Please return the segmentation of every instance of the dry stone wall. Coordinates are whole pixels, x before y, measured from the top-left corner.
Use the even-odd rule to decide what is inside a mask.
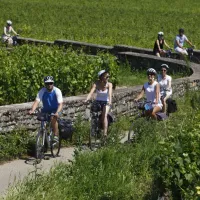
[[[126,47],[130,52],[125,51],[121,46],[119,51],[116,49],[120,47],[109,47],[97,45],[95,51],[95,45],[89,44],[90,48],[92,47],[94,55],[100,48],[104,51],[114,52],[117,56],[120,62],[129,62],[133,68],[138,68],[142,67],[144,69],[151,67],[158,69],[162,63],[167,63],[174,72],[179,71],[184,71],[190,68],[191,72],[191,76],[184,78],[173,80],[172,86],[173,88],[173,97],[179,97],[184,95],[186,88],[186,84],[189,89],[198,90],[200,87],[200,67],[198,64],[190,63],[185,63],[184,61],[164,58],[159,58],[150,54],[144,49],[135,48],[135,52],[133,52],[134,48],[130,47]],[[30,130],[34,130],[38,128],[39,124],[35,116],[28,115],[28,111],[31,107],[33,102],[28,102],[28,103],[0,106],[0,133],[3,134],[7,133],[15,129],[24,128]],[[122,115],[133,115],[135,110],[133,101],[143,86],[136,86],[129,88],[122,88],[114,90],[113,99],[113,113],[115,116]],[[78,115],[82,115],[86,120],[89,119],[90,111],[90,105],[84,103],[85,95],[69,97],[64,98],[64,102],[63,113],[62,117],[66,119],[70,119],[75,120]],[[40,44],[45,44],[45,41],[37,40],[26,38],[19,38],[19,44],[27,43]],[[87,46],[87,43],[78,44],[76,43],[76,48],[84,45]],[[68,43],[73,46],[73,41],[64,41],[65,45]],[[56,45],[60,45],[63,43],[59,40]],[[46,43],[50,46],[53,45],[51,41]]]

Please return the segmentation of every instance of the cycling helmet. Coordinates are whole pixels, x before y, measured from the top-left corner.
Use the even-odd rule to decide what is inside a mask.
[[[44,83],[54,83],[54,80],[52,76],[46,76],[44,79]]]
[[[155,69],[151,68],[150,67],[147,71],[147,75],[152,74],[156,75],[157,73]]]
[[[161,67],[164,68],[169,69],[169,66],[166,64],[162,64]]]
[[[162,32],[158,32],[158,36],[164,36],[164,33]]]
[[[106,72],[106,70],[102,70],[98,72],[98,77],[99,77]]]
[[[12,21],[8,20],[7,19],[7,24],[10,25],[12,25]]]
[[[184,29],[182,28],[180,28],[179,31],[179,33],[184,33]]]

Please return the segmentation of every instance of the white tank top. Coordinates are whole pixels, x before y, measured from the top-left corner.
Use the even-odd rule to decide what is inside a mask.
[[[155,81],[154,82],[151,86],[148,82],[144,84],[144,87],[147,101],[151,101],[152,103],[156,101],[156,86],[158,83],[159,82]],[[160,104],[162,105],[160,98],[162,96],[159,94],[158,102],[158,106]]]
[[[104,89],[106,90],[102,90],[96,89],[96,100],[99,101],[104,101],[108,102],[109,100],[109,92],[108,88]],[[107,82],[106,86],[107,88],[108,87],[108,83]]]

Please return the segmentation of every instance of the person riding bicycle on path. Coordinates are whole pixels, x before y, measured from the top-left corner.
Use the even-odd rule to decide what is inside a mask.
[[[140,93],[135,100],[136,101],[137,101],[143,97],[145,93],[147,101],[152,103],[147,103],[149,107],[149,109],[145,111],[145,113],[148,117],[149,116],[154,119],[157,119],[156,113],[161,111],[162,109],[162,105],[160,92],[160,88],[159,84],[155,79],[156,74],[157,74],[155,69],[151,68],[150,67],[147,71],[148,80],[149,81],[144,84]]]
[[[17,36],[18,35],[15,31],[12,26],[12,21],[8,20],[7,19],[7,24],[4,28],[3,34],[2,37],[3,42],[7,42],[9,45],[13,44],[13,40],[11,36],[12,32],[13,33]]]
[[[161,68],[162,73],[158,75],[157,79],[159,84],[160,84],[160,86],[161,100],[163,105],[163,109],[162,109],[166,114],[166,101],[172,94],[172,86],[171,88],[172,77],[168,75],[167,76],[167,71],[169,68],[167,64],[163,64],[162,63]]]
[[[153,53],[154,55],[159,56],[157,57],[164,56],[165,54],[164,48],[163,50],[164,45],[168,47],[167,48],[171,49],[170,48],[168,44],[167,44],[164,38],[164,33],[162,32],[158,32],[158,37],[154,44]]]
[[[41,111],[43,113],[53,114],[53,116],[51,118],[51,123],[54,134],[54,140],[57,141],[59,136],[58,133],[58,124],[57,120],[62,109],[63,105],[63,99],[62,94],[60,89],[54,86],[54,80],[52,76],[46,76],[44,79],[44,81],[45,87],[44,87],[39,91],[35,100],[29,113],[30,114],[34,113],[34,112],[38,106],[41,100],[43,104]]]
[[[93,85],[85,101],[87,102],[87,101],[91,99],[93,93],[96,91],[96,102],[101,105],[102,111],[102,119],[103,129],[103,133],[106,138],[107,134],[108,124],[107,116],[112,103],[112,83],[108,82],[109,77],[109,73],[106,70],[102,70],[98,72],[99,81],[98,79]]]
[[[191,47],[194,47],[194,45],[190,42],[186,36],[185,34],[184,36],[184,30],[185,29],[181,28],[179,29],[179,33],[176,37],[174,43],[174,50],[182,55],[188,55],[188,54],[185,48],[184,49],[184,44],[185,40]]]

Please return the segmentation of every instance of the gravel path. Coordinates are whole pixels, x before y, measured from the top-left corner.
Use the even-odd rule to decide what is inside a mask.
[[[0,196],[4,196],[8,187],[13,185],[15,181],[22,180],[26,175],[34,174],[30,172],[32,172],[35,170],[35,166],[33,165],[34,161],[33,157],[31,160],[31,158],[27,160],[16,160],[0,165]],[[73,156],[74,148],[70,147],[71,148],[62,148],[60,154],[60,156],[56,158],[51,158],[51,156],[49,160],[42,160],[42,162],[41,163],[37,165],[38,171],[36,172],[39,172],[48,171],[51,167],[57,163],[62,162],[66,162],[66,164],[69,160],[73,159]]]

